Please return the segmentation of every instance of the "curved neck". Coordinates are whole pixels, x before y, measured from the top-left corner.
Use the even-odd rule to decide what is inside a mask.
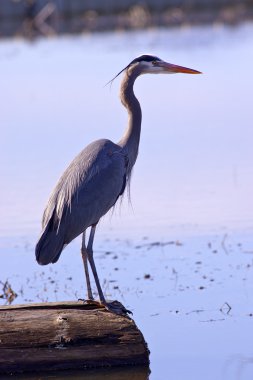
[[[138,150],[140,138],[141,126],[141,121],[142,117],[141,108],[139,102],[135,96],[133,89],[133,86],[136,79],[140,74],[138,68],[133,70],[126,70],[126,72],[121,83],[120,94],[120,98],[122,103],[126,108],[128,112],[129,119],[128,120],[128,125],[124,134],[118,144],[125,150],[129,160],[129,169],[131,170],[136,160],[138,154]]]

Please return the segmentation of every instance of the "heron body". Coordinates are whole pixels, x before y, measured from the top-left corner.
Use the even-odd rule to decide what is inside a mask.
[[[108,140],[98,140],[89,145],[73,160],[60,179],[50,198],[44,213],[42,222],[43,232],[36,249],[38,254],[37,258],[40,264],[47,264],[56,262],[64,246],[69,243],[89,227],[96,224],[102,216],[106,214],[115,203],[124,190],[126,181],[127,163],[127,157],[122,152],[122,148]]]
[[[128,125],[122,139],[116,144],[109,140],[103,139],[95,141],[82,150],[65,171],[53,191],[44,212],[42,223],[42,232],[36,247],[36,258],[39,264],[45,265],[51,263],[55,263],[59,258],[63,248],[79,235],[83,234],[81,251],[84,265],[89,299],[93,299],[90,283],[88,264],[89,263],[93,273],[101,302],[106,303],[99,281],[93,257],[93,242],[97,223],[115,204],[124,191],[130,179],[132,169],[137,158],[141,131],[141,108],[133,90],[134,83],[137,77],[146,73],[172,73],[181,72],[195,74],[200,73],[194,70],[166,63],[156,56],[144,55],[135,59],[124,69],[118,75],[125,72],[121,85],[120,96],[122,104],[126,107],[129,116]],[[85,243],[85,232],[90,226],[91,228],[88,244]]]

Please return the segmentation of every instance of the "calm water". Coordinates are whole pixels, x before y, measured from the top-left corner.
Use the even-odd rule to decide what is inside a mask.
[[[28,43],[21,40],[8,40],[0,42],[1,85],[0,89],[1,109],[0,171],[1,181],[0,255],[1,263],[0,281],[8,280],[19,295],[15,302],[67,300],[85,296],[84,277],[80,263],[80,238],[69,245],[56,265],[40,268],[34,260],[34,246],[40,230],[40,219],[48,196],[57,179],[71,159],[89,142],[100,137],[107,137],[117,142],[122,134],[127,120],[126,113],[118,99],[119,79],[115,80],[111,88],[103,86],[132,59],[143,52],[153,53],[168,61],[203,71],[204,75],[143,76],[137,80],[135,88],[143,109],[143,126],[140,153],[133,175],[131,205],[125,200],[122,205],[100,222],[95,243],[97,267],[108,298],[117,298],[134,312],[134,318],[144,335],[151,351],[151,380],[251,379],[253,375],[252,323],[253,301],[253,203],[252,96],[253,26],[249,24],[236,28],[191,28],[70,37]],[[100,378],[101,373],[61,375],[57,378]],[[105,373],[108,379],[126,379],[126,374],[114,373]],[[146,373],[136,371],[136,379],[146,378]]]

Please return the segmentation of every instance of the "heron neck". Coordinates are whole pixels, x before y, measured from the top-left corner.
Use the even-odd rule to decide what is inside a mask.
[[[127,70],[121,84],[120,93],[120,98],[122,103],[126,108],[128,112],[128,125],[122,138],[119,142],[119,144],[126,153],[128,157],[129,163],[129,169],[131,170],[137,158],[140,138],[142,116],[140,104],[135,95],[133,89],[134,83],[140,72]]]

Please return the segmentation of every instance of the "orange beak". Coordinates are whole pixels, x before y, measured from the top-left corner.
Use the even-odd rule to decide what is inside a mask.
[[[172,73],[177,73],[194,74],[203,74],[199,71],[195,70],[181,66],[172,64],[165,62],[161,61],[156,63],[157,65],[158,66],[164,69],[164,71],[166,71]]]

